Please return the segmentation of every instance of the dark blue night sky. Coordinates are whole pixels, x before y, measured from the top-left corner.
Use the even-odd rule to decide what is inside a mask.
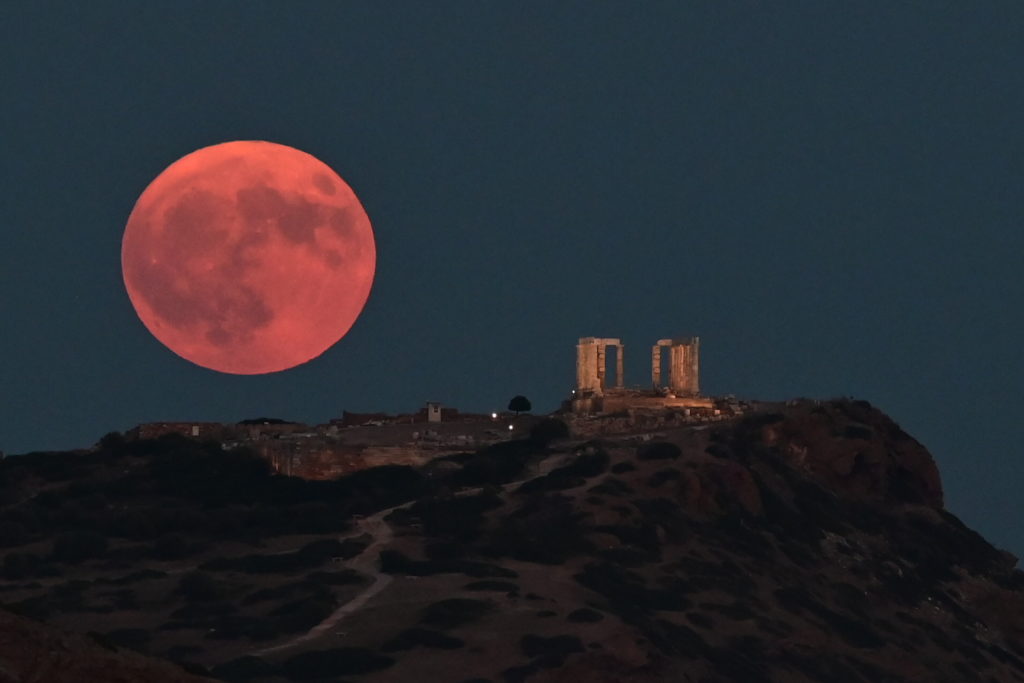
[[[0,9],[0,217],[0,391],[0,447],[9,453],[88,446],[106,432],[160,419],[236,420],[263,414],[316,423],[352,411],[411,411],[430,399],[468,410],[502,408],[514,393],[527,394],[539,410],[553,410],[573,384],[575,339],[592,335],[624,338],[629,383],[645,381],[651,341],[695,333],[702,337],[703,387],[710,393],[765,398],[856,396],[878,405],[933,451],[942,472],[949,509],[999,545],[1024,553],[1022,385],[1024,162],[1024,7],[1018,2],[544,2],[17,2]],[[321,357],[288,373],[252,377],[223,375],[189,364],[160,345],[137,320],[121,282],[119,241],[138,193],[168,164],[198,147],[234,139],[265,139],[307,150],[335,168],[359,195],[376,229],[379,271],[366,310],[347,337]]]

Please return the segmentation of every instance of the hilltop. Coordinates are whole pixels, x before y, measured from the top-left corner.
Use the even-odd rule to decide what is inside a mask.
[[[538,420],[529,436],[444,455],[418,466],[396,465],[366,469],[335,480],[309,481],[277,474],[255,453],[175,436],[130,442],[111,438],[91,453],[31,454],[0,462],[0,531],[4,609],[92,637],[129,658],[128,650],[180,663],[194,675],[233,681],[343,680],[372,682],[721,681],[1024,681],[1024,576],[1010,554],[995,548],[944,509],[940,476],[929,453],[887,416],[865,402],[844,400],[764,406],[748,415],[704,424],[601,424],[577,425],[575,438],[559,420]]]

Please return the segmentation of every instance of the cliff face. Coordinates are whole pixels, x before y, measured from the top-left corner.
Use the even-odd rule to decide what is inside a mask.
[[[387,446],[335,444],[326,441],[310,439],[308,443],[281,441],[258,441],[245,445],[260,454],[279,473],[311,480],[330,480],[370,468],[388,465],[400,465],[419,466],[440,454],[436,449],[428,449],[412,444]]]
[[[1024,577],[1012,556],[991,546],[943,508],[939,475],[928,452],[883,414],[864,402],[794,402],[735,421],[667,429],[653,438],[627,433],[588,441],[519,440],[438,459],[421,469],[397,466],[365,470],[335,482],[303,482],[268,474],[265,462],[170,441],[76,459],[0,462],[4,501],[0,524],[22,524],[22,540],[3,551],[8,585],[2,599],[17,610],[85,631],[109,622],[109,637],[150,652],[201,665],[230,681],[345,680],[383,683],[411,681],[575,682],[662,681],[716,682],[921,681],[954,683],[1024,681]],[[103,550],[77,551],[65,541],[33,551],[70,525],[108,537]],[[170,528],[187,529],[185,541],[165,542]]]

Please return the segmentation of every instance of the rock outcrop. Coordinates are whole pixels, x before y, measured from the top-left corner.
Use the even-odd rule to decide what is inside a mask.
[[[913,503],[942,508],[943,497],[939,474],[933,459],[926,449],[883,413],[864,401],[835,401],[831,402],[797,402],[784,412],[761,416],[751,421],[752,425],[760,425],[759,444],[769,447],[795,469],[807,474],[840,495],[880,503]]]

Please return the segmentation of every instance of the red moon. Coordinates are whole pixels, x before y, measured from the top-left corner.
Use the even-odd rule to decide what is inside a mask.
[[[319,356],[347,333],[365,306],[375,273],[376,253],[372,225],[354,192],[330,167],[309,154],[287,146],[263,141],[234,141],[199,149],[171,164],[140,195],[128,220],[122,243],[122,269],[127,292],[138,315],[148,330],[174,353],[200,366],[231,374],[264,374],[288,369]]]

